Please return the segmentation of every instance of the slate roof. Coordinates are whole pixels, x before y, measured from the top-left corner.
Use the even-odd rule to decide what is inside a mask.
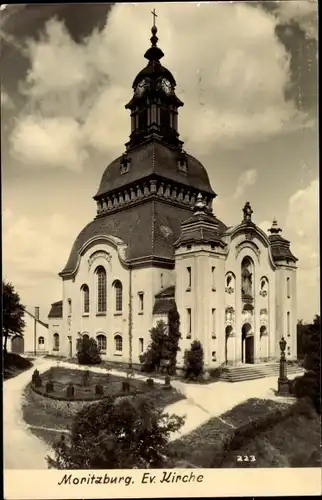
[[[127,260],[135,259],[152,256],[163,258],[174,259],[174,249],[173,244],[179,238],[181,230],[181,223],[188,218],[192,211],[190,207],[184,208],[170,205],[160,200],[150,200],[137,206],[127,208],[118,212],[95,219],[86,226],[80,233],[76,239],[73,246],[67,262],[63,270],[60,274],[67,274],[73,271],[76,266],[80,249],[88,240],[95,236],[102,235],[109,235],[117,237],[123,240],[128,246]],[[221,230],[226,227],[223,223],[219,221]]]
[[[104,171],[98,191],[94,198],[96,199],[103,195],[119,189],[128,186],[145,178],[158,176],[163,178],[204,192],[214,196],[215,194],[211,187],[206,169],[198,160],[185,152],[185,157],[187,161],[187,175],[180,173],[177,166],[179,153],[178,149],[168,147],[168,146],[154,139],[151,141],[141,145],[137,149],[129,151],[127,155],[128,159],[131,160],[129,171],[125,174],[121,174],[121,156],[114,160]]]
[[[61,300],[51,304],[51,308],[49,314],[48,313],[48,318],[62,318],[63,316],[63,301]]]
[[[153,309],[153,314],[168,314],[169,311],[176,305],[175,302],[174,295],[175,297],[175,286],[171,286],[162,290],[158,293],[155,296],[155,301]]]
[[[290,242],[278,234],[272,234],[268,236],[271,246],[271,250],[273,259],[277,264],[279,261],[290,260],[295,263],[298,261],[298,260],[290,250]]]

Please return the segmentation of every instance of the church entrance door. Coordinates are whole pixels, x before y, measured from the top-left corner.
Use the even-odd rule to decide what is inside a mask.
[[[249,323],[247,323],[243,325],[242,330],[242,362],[248,364],[253,364],[254,362],[254,337],[251,326]]]

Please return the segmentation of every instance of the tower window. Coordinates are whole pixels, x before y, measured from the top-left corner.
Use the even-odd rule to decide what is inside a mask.
[[[187,268],[187,291],[190,291],[191,289],[191,268],[189,265]]]
[[[58,332],[57,334],[56,332],[53,336],[53,350],[55,351],[59,351],[60,345],[60,340]]]
[[[287,298],[290,298],[290,279],[288,276],[286,281],[287,293]]]
[[[147,125],[147,119],[148,115],[147,114],[147,110],[145,109],[141,109],[138,115],[138,128],[142,131],[144,131],[146,129]]]
[[[166,109],[161,109],[160,112],[160,116],[161,128],[167,129],[170,128],[170,114],[168,110]]]
[[[287,312],[287,336],[290,336],[290,312]]]
[[[140,292],[138,293],[139,301],[139,313],[143,313],[144,309],[144,292]]]
[[[45,342],[44,337],[40,336],[38,339],[38,348],[40,349],[44,349],[44,346]]]
[[[143,353],[144,349],[144,340],[143,338],[139,338],[139,350],[140,354]]]
[[[213,265],[211,269],[212,283],[212,290],[215,291],[215,275],[216,269]]]
[[[160,285],[162,289],[164,285],[163,282],[163,273],[161,273],[160,276]]]
[[[131,161],[131,159],[126,156],[128,155],[124,154],[123,155],[121,159],[120,169],[120,173],[123,174],[127,173],[129,170],[130,165]]]
[[[216,338],[216,309],[214,308],[212,308],[212,338]]]
[[[191,308],[187,308],[187,337],[190,338],[191,334],[192,327],[191,314]]]

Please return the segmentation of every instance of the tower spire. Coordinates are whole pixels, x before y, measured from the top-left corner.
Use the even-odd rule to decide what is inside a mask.
[[[157,46],[158,38],[156,34],[157,34],[157,28],[155,23],[156,17],[158,17],[155,11],[155,9],[154,8],[151,12],[153,16],[153,25],[151,29],[151,31],[152,35],[150,39],[151,43],[151,47],[147,50],[144,56],[147,59],[151,62],[156,61],[154,62],[159,62],[159,61],[164,55],[163,51],[158,47]]]

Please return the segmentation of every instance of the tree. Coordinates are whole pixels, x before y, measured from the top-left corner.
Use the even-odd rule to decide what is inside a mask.
[[[86,336],[81,339],[78,344],[77,349],[77,358],[79,364],[90,365],[101,364],[101,357],[99,348],[97,343],[94,338],[89,338]]]
[[[196,378],[202,375],[204,366],[204,353],[202,345],[198,339],[192,342],[190,349],[185,351],[184,358],[184,366],[185,378]]]
[[[159,371],[162,358],[163,359],[166,353],[166,348],[167,326],[163,320],[158,321],[157,325],[150,330],[151,337],[151,341],[145,353],[140,356],[140,362],[142,363],[144,371],[151,372],[155,370]]]
[[[180,328],[180,317],[177,308],[175,304],[168,314],[168,327],[167,350],[167,355],[170,362],[169,367],[169,374],[175,374],[176,368],[177,354],[180,350],[179,343],[181,337]]]
[[[304,357],[304,363],[303,363],[306,373],[301,377],[297,377],[295,390],[298,397],[306,396],[306,397],[310,398],[317,411],[320,413],[321,407],[320,385],[321,369],[321,356],[320,352],[321,344],[321,333],[320,316],[316,315],[312,323],[307,325],[302,326],[306,328],[302,331],[301,338],[302,346]]]
[[[168,451],[168,444],[171,433],[179,430],[184,422],[184,418],[174,415],[164,414],[149,397],[142,395],[115,399],[111,398],[86,406],[77,414],[73,423],[70,438],[62,437],[59,442],[54,445],[55,457],[54,462],[47,457],[49,465],[59,469],[108,469],[131,468],[153,468],[166,466],[170,451]]]
[[[20,302],[20,298],[19,294],[15,291],[14,287],[10,282],[6,282],[2,281],[2,292],[3,296],[2,300],[3,318],[3,322],[2,331],[4,339],[4,343],[3,347],[5,354],[7,351],[7,342],[9,337],[16,335],[23,336],[23,332],[25,325],[24,316],[24,312],[25,308]]]

